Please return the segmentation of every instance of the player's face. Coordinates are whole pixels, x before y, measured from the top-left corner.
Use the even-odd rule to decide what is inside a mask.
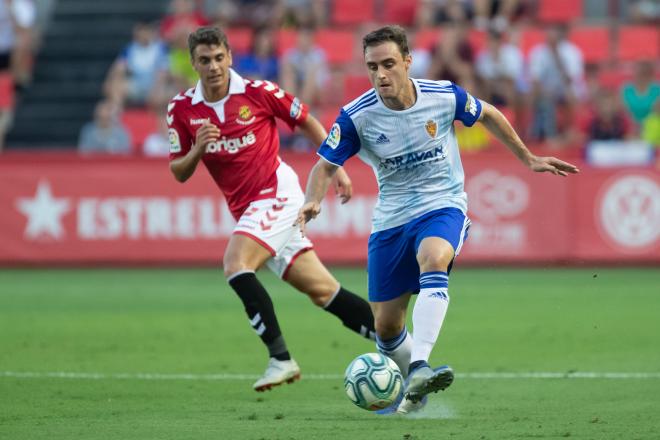
[[[379,94],[385,100],[402,100],[408,93],[412,93],[409,80],[408,74],[411,62],[410,55],[404,57],[395,42],[386,42],[375,46],[368,46],[365,51],[365,60],[367,67],[370,80],[373,86]]]
[[[223,45],[199,45],[194,49],[192,62],[193,67],[198,74],[204,88],[224,91],[228,89],[229,79],[230,74],[229,69],[232,64],[231,52]]]

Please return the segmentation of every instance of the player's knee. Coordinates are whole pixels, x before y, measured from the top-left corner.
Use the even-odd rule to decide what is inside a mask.
[[[247,267],[247,265],[240,261],[231,259],[224,259],[223,262],[223,270],[225,278],[229,278],[240,272],[248,271],[254,269]]]
[[[422,255],[418,258],[419,265],[422,272],[435,271],[446,271],[453,257],[453,252],[440,252],[430,254]]]
[[[316,306],[321,307],[325,307],[329,303],[333,296],[336,292],[338,287],[332,285],[328,283],[315,283],[315,284],[307,286],[302,290],[310,299]]]
[[[403,331],[404,323],[394,320],[389,320],[375,319],[375,327],[376,333],[380,339],[385,340],[391,339],[396,337],[401,334],[402,329]]]

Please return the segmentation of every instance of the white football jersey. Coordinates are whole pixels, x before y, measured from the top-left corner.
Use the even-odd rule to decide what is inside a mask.
[[[342,108],[327,138],[319,149],[318,154],[326,160],[340,166],[349,158],[357,153],[359,157],[373,168],[379,186],[379,198],[372,217],[373,233],[402,225],[433,210],[454,206],[465,213],[467,209],[467,197],[464,191],[464,175],[453,125],[454,120],[461,120],[465,126],[472,126],[479,118],[481,111],[481,103],[458,86],[448,81],[437,81],[412,79],[417,95],[416,103],[408,109],[399,111],[390,109],[384,105],[376,91],[372,89]]]

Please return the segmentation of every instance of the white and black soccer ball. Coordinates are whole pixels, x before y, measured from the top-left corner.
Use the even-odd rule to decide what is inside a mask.
[[[346,369],[344,381],[345,392],[350,400],[356,405],[366,410],[373,411],[385,408],[395,402],[402,388],[403,379],[399,367],[388,357],[379,353],[366,353],[355,358]]]

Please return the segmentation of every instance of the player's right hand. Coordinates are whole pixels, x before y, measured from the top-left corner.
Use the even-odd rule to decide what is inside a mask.
[[[220,129],[215,125],[209,122],[205,122],[196,132],[196,138],[194,148],[197,151],[205,151],[206,147],[209,143],[214,142],[219,138],[220,134]]]
[[[299,211],[298,216],[293,226],[299,226],[303,237],[305,234],[305,227],[306,223],[313,219],[317,217],[321,211],[321,207],[319,203],[315,202],[306,202]]]

